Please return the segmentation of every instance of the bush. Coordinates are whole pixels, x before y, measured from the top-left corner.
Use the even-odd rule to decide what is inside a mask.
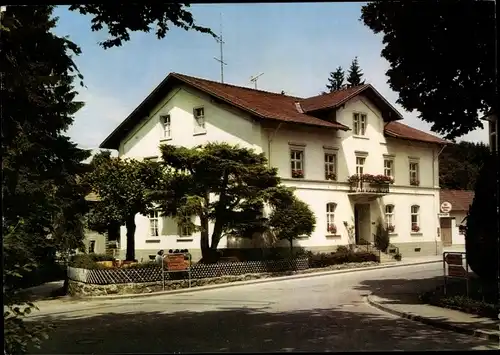
[[[105,267],[96,263],[99,261],[114,261],[115,259],[114,257],[104,254],[77,254],[72,257],[70,261],[69,265],[76,268],[93,269],[98,269]]]
[[[390,242],[389,233],[387,229],[385,228],[382,220],[379,220],[375,236],[375,243],[374,243],[376,248],[383,252],[387,252],[386,251],[389,246]]]
[[[312,268],[318,268],[325,267],[347,263],[373,262],[377,262],[379,258],[375,254],[367,252],[349,252],[336,252],[328,254],[324,253],[313,254],[309,259],[309,266]]]
[[[347,246],[341,245],[342,246],[338,246],[336,252],[339,253],[348,253],[352,252],[350,250]]]
[[[397,253],[394,255],[394,259],[398,261],[401,261],[402,259],[402,255],[399,253]]]
[[[498,250],[497,237],[496,190],[496,174],[498,161],[494,156],[490,156],[485,162],[479,174],[476,182],[473,201],[468,213],[465,237],[467,257],[467,260],[472,270],[480,277],[486,280],[495,280],[497,271],[496,266],[497,254]],[[496,267],[490,267],[493,263]]]

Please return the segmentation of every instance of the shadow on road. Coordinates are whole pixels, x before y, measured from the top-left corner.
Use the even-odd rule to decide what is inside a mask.
[[[193,312],[186,311],[169,313],[153,312],[137,312],[131,308],[129,312],[91,315],[87,314],[59,317],[41,317],[36,321],[49,322],[56,327],[40,350],[31,353],[45,354],[80,353],[153,353],[178,352],[258,352],[295,351],[358,351],[377,350],[382,351],[405,350],[451,350],[472,349],[487,346],[487,342],[482,340],[449,332],[445,332],[401,319],[367,311],[367,307],[363,302],[345,307],[274,313],[265,309],[227,308],[215,311]]]

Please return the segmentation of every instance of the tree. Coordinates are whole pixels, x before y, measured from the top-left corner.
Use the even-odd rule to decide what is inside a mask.
[[[363,74],[359,66],[358,60],[356,56],[351,63],[350,67],[348,71],[347,82],[351,87],[354,86],[362,85],[366,82],[364,80],[362,81]]]
[[[30,7],[26,6],[10,7],[1,13],[2,55],[1,59],[2,77],[2,213],[4,297],[4,303],[10,311],[4,312],[5,353],[24,353],[28,343],[40,335],[40,329],[26,326],[21,318],[35,308],[18,291],[25,283],[29,273],[54,261],[55,253],[64,249],[67,239],[55,237],[58,216],[66,216],[67,221],[72,218],[70,211],[80,211],[81,193],[74,179],[83,169],[82,161],[88,157],[89,153],[76,147],[64,134],[73,120],[73,116],[84,104],[75,101],[76,92],[72,84],[73,80],[81,77],[71,57],[80,53],[80,48],[67,39],[58,37],[51,32],[57,21],[51,18],[53,6]],[[72,237],[76,243],[84,236],[79,234]],[[78,219],[72,221],[77,232]]]
[[[496,279],[497,268],[498,252],[498,244],[496,202],[497,191],[496,186],[496,175],[498,171],[498,164],[497,157],[492,155],[485,163],[481,170],[476,183],[475,194],[473,201],[468,213],[465,237],[466,244],[467,260],[472,270],[481,278],[489,283],[493,283]]]
[[[270,203],[272,207],[272,211],[270,215],[268,225],[270,230],[277,239],[282,240],[287,240],[290,245],[291,256],[293,251],[293,241],[301,236],[310,236],[315,229],[316,219],[314,214],[306,203],[296,198],[291,190],[284,189],[280,192],[275,194]]]
[[[118,6],[111,4],[83,4],[71,5],[69,9],[72,11],[77,11],[84,15],[89,15],[93,16],[91,30],[98,31],[106,27],[111,38],[99,44],[106,49],[121,45],[125,42],[130,40],[130,32],[140,31],[143,32],[150,32],[152,23],[156,25],[156,35],[159,40],[165,37],[171,25],[187,30],[194,30],[203,33],[211,34],[214,37],[218,37],[208,28],[196,25],[192,15],[186,8],[189,8],[189,4],[175,3],[157,3],[153,4],[137,3],[132,3],[124,5]]]
[[[384,46],[381,54],[389,62],[390,68],[386,73],[391,89],[399,94],[398,102],[408,111],[419,110],[419,118],[432,124],[432,130],[451,139],[461,136],[477,128],[483,128],[479,113],[483,114],[493,109],[498,110],[495,80],[495,11],[493,2],[459,0],[453,2],[439,1],[413,2],[374,1],[362,7],[361,19],[375,34],[382,33]]]
[[[329,83],[326,86],[330,93],[341,89],[344,83],[345,75],[344,71],[340,65],[339,67],[337,67],[336,71],[330,73],[330,77],[328,79]]]
[[[263,215],[264,204],[269,201],[282,189],[276,168],[268,168],[264,154],[256,154],[253,150],[223,143],[210,143],[194,148],[178,147],[163,144],[160,148],[165,169],[173,174],[165,182],[165,188],[155,193],[154,198],[159,203],[162,214],[176,219],[181,226],[200,232],[200,245],[204,261],[214,261],[218,244],[223,236],[236,235],[243,237],[251,237],[254,233],[265,229],[265,219]],[[214,223],[212,234],[209,239],[209,221]],[[191,216],[198,216],[200,224],[196,225]]]
[[[490,156],[489,147],[482,143],[460,142],[461,143],[447,145],[439,157],[440,187],[447,189],[470,190],[474,190],[476,180],[485,160]]]
[[[130,159],[112,158],[107,150],[96,155],[91,162],[91,171],[85,176],[85,181],[93,192],[99,196],[99,202],[94,204],[90,210],[88,219],[90,228],[102,233],[103,229],[107,229],[117,225],[125,225],[127,230],[127,239],[126,260],[133,261],[135,257],[135,232],[136,228],[135,217],[138,214],[146,215],[154,209],[153,201],[149,197],[149,192],[157,189],[161,186],[164,172],[158,163],[150,161],[141,161]]]

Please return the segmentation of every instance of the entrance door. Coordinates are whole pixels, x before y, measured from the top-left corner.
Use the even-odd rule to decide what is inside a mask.
[[[452,229],[451,218],[445,218],[447,217],[443,218],[440,218],[441,237],[443,246],[447,247],[452,245]]]
[[[372,241],[371,234],[370,209],[370,204],[356,204],[354,209],[355,227],[355,243],[358,244],[361,240],[368,241]]]

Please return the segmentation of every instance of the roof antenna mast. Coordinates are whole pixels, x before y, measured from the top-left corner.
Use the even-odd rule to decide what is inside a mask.
[[[220,64],[221,83],[224,83],[224,65],[228,64],[224,62],[223,53],[223,44],[226,44],[223,40],[222,31],[222,13],[220,13],[220,34],[221,35],[217,36],[216,40],[220,45],[220,58],[214,57],[214,59],[221,63]]]
[[[250,81],[254,83],[254,86],[256,90],[257,88],[257,80],[260,79],[258,78],[264,74],[265,73],[260,73],[260,74],[250,77]]]

